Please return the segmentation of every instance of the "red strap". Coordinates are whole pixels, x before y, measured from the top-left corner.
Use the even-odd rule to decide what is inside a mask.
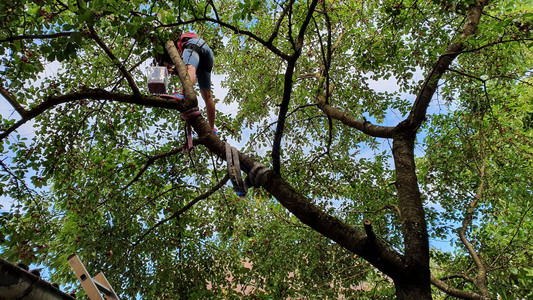
[[[198,107],[195,107],[181,113],[181,118],[186,121],[185,127],[187,144],[184,150],[185,153],[191,152],[189,151],[193,149],[192,131],[192,127],[189,121],[187,121],[202,114]]]

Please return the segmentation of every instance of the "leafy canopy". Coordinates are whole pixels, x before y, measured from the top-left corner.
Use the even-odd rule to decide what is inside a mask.
[[[0,254],[10,260],[48,265],[55,281],[70,285],[75,279],[65,258],[78,252],[91,273],[102,268],[116,290],[126,298],[160,299],[181,296],[189,298],[256,296],[287,297],[345,296],[375,298],[402,297],[402,274],[411,274],[417,284],[430,286],[429,267],[434,298],[449,295],[463,298],[531,296],[532,143],[532,6],[525,1],[365,1],[322,0],[318,1],[44,1],[12,1],[0,4],[0,91],[9,110],[2,110],[0,195],[11,202],[0,214]],[[184,125],[178,113],[183,107],[148,95],[143,71],[155,54],[164,52],[165,42],[183,31],[196,31],[215,50],[215,74],[225,79],[214,89],[219,108],[225,104],[232,109],[217,111],[218,138],[232,142],[248,158],[273,170],[272,174],[244,198],[238,198],[226,182],[223,149],[195,122],[198,146],[189,155],[181,152]],[[406,152],[413,165],[404,162],[402,142],[411,139],[414,148]],[[428,248],[428,241],[452,241],[445,249]],[[182,83],[174,76],[170,86],[179,87]],[[475,20],[476,8],[484,12]],[[380,238],[368,242],[373,233]]]

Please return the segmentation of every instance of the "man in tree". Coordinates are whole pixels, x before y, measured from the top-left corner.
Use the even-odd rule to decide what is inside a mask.
[[[194,86],[197,78],[201,94],[206,106],[208,121],[211,127],[211,129],[216,135],[217,131],[215,128],[215,105],[211,90],[211,72],[213,67],[214,55],[208,44],[195,33],[190,32],[182,34],[180,38],[176,43],[179,52],[187,69],[191,81]],[[183,98],[182,91],[173,95],[164,95],[162,97]],[[173,64],[168,56],[168,61],[164,60],[164,64]],[[177,75],[171,68],[170,73],[176,75]]]

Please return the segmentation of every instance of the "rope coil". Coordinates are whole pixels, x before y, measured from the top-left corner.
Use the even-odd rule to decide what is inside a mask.
[[[260,163],[255,163],[251,170],[248,172],[248,176],[246,177],[245,184],[249,187],[259,187],[263,176],[264,176],[269,169],[267,167]]]

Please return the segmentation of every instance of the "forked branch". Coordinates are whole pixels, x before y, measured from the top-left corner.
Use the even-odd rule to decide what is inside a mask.
[[[490,296],[487,286],[486,268],[478,254],[466,236],[466,232],[473,218],[474,213],[476,208],[478,204],[481,200],[484,189],[485,183],[485,178],[486,160],[487,159],[483,158],[482,165],[480,171],[480,182],[474,199],[470,202],[463,220],[461,230],[460,228],[459,235],[460,239],[467,249],[469,254],[471,257],[478,270],[478,273],[474,279],[474,283],[482,295],[488,297]]]

